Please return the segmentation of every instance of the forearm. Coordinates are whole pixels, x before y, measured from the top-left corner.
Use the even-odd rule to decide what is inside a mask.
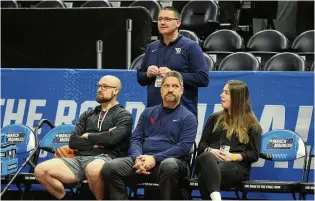
[[[97,133],[89,133],[88,136],[88,140],[92,142],[94,144],[96,144],[104,146],[110,146],[119,143],[125,136],[130,135],[131,129],[125,128],[117,128],[112,131],[105,131]]]
[[[181,72],[182,78],[183,76],[184,83],[190,85],[190,86],[199,87],[204,87],[208,86],[209,82],[209,77],[208,73],[201,71],[199,72],[188,73],[186,72]]]
[[[243,160],[245,160],[251,163],[258,161],[259,157],[259,153],[254,151],[245,151],[239,154],[242,156]]]
[[[236,153],[232,153],[233,156],[232,157],[233,161],[240,162],[243,160],[243,156],[240,154]]]
[[[122,111],[115,115],[113,128],[111,128],[101,131],[102,132],[90,133],[88,134],[88,138],[92,143],[104,146],[111,146],[117,144],[123,140],[128,138],[129,141],[129,139],[131,134],[132,126],[132,117],[130,113],[126,111]]]
[[[207,143],[205,142],[203,142],[201,141],[198,146],[197,150],[197,154],[199,155],[205,151],[207,147],[208,148],[209,147]]]
[[[209,145],[208,141],[210,141],[210,137],[213,129],[214,121],[212,114],[208,119],[204,128],[202,134],[200,141],[198,145],[197,151],[198,155],[199,155],[205,151],[205,149],[209,147]]]
[[[137,79],[138,83],[142,86],[146,86],[151,84],[154,78],[151,78],[147,77],[147,73],[146,71],[142,71],[138,70],[137,73]]]
[[[69,148],[73,149],[82,150],[86,150],[91,149],[94,145],[93,143],[86,139],[81,137],[82,136],[75,135],[71,135],[70,137],[69,144]]]
[[[184,146],[186,145],[181,144],[180,145],[176,145],[169,149],[164,151],[157,154],[154,154],[153,157],[154,157],[156,162],[160,162],[168,158],[182,158],[186,156],[188,156],[189,152],[190,152],[191,146],[189,147]]]
[[[143,154],[142,149],[142,144],[139,142],[134,142],[136,141],[130,143],[129,153],[128,151],[128,156],[132,158],[134,160],[139,156]]]
[[[108,131],[102,131],[104,132],[94,133],[88,133],[88,140],[95,144],[102,145],[100,144],[105,144],[106,142],[106,140],[111,140],[110,137],[110,132]],[[108,141],[107,143],[109,143]]]
[[[251,163],[257,162],[259,158],[260,151],[261,135],[261,131],[256,131],[255,129],[251,129],[249,133],[249,141],[247,145],[245,150],[241,153],[240,154],[242,155],[244,162],[245,160]]]
[[[146,114],[146,110],[142,112],[137,125],[131,136],[130,141],[130,146],[128,152],[128,156],[135,160],[135,158],[141,155],[142,155],[142,146],[144,137],[143,126],[143,122],[147,115]]]

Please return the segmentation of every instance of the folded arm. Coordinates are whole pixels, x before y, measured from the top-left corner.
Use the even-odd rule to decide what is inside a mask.
[[[117,144],[128,136],[130,136],[132,128],[132,117],[131,115],[128,111],[124,110],[120,112],[113,118],[115,118],[114,123],[114,129],[95,133],[91,133],[89,132],[88,136],[88,140],[94,144],[105,146],[109,146]]]
[[[82,151],[90,149],[94,146],[94,144],[88,140],[82,137],[82,136],[84,133],[86,125],[87,112],[84,112],[80,117],[73,130],[72,131],[72,135],[70,136],[69,143],[69,148],[74,149],[78,149],[76,150]]]

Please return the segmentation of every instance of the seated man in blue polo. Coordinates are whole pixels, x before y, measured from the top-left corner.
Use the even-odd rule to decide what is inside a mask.
[[[110,199],[121,200],[125,200],[129,198],[126,190],[126,185],[132,186],[138,183],[149,182],[155,182],[159,184],[161,199],[169,200],[172,199],[179,199],[180,193],[180,189],[179,184],[181,179],[188,175],[189,153],[194,143],[197,131],[197,121],[195,115],[180,103],[180,99],[183,92],[183,79],[180,73],[175,71],[171,71],[166,73],[162,80],[161,87],[162,104],[152,107],[146,108],[141,115],[137,125],[131,137],[128,157],[114,159],[108,163],[103,167],[102,174],[104,180],[104,184],[109,191]]]

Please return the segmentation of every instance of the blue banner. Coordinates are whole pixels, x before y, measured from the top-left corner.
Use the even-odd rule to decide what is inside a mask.
[[[1,127],[10,124],[24,124],[33,129],[42,117],[48,119],[57,125],[65,124],[74,124],[83,112],[97,105],[95,99],[97,90],[95,86],[101,77],[108,74],[114,75],[120,78],[122,82],[122,90],[118,98],[118,102],[126,107],[133,115],[135,126],[146,104],[146,88],[141,86],[137,83],[135,71],[117,70],[70,70],[48,69],[1,69]],[[253,109],[265,133],[274,129],[289,129],[298,133],[306,143],[308,150],[314,145],[314,119],[313,115],[314,105],[314,74],[310,72],[210,72],[210,83],[208,87],[199,89],[198,119],[199,125],[196,141],[199,142],[202,130],[208,117],[215,111],[221,110],[220,95],[225,84],[228,80],[235,79],[241,80],[248,84]],[[303,166],[303,158],[292,162],[273,162],[261,160],[252,165],[251,179],[263,179],[292,180],[296,181],[300,180]],[[290,195],[266,194],[250,193],[248,198],[267,199],[292,199]],[[42,129],[38,138],[42,139],[45,134],[45,129]],[[312,182],[314,175],[313,164],[310,176]],[[47,153],[43,152],[40,157],[45,158]]]

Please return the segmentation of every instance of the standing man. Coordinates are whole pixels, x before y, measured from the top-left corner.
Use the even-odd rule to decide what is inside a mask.
[[[87,178],[90,189],[98,200],[104,199],[104,186],[102,177],[100,173],[103,167],[109,161],[118,157],[125,157],[127,154],[132,127],[132,118],[131,114],[116,102],[121,88],[121,82],[117,77],[108,75],[101,78],[97,85],[97,94],[96,101],[101,104],[92,110],[84,112],[80,117],[73,131],[69,141],[69,148],[78,150],[74,158],[56,158],[43,162],[36,166],[35,171],[36,178],[48,192],[58,199],[62,199],[66,193],[63,184],[71,184],[80,182]]]
[[[181,180],[188,175],[189,153],[195,140],[197,129],[197,121],[194,115],[179,102],[183,92],[183,80],[181,74],[175,71],[170,71],[164,75],[161,84],[160,93],[162,97],[162,104],[145,109],[140,118],[130,140],[129,157],[122,158],[118,158],[109,162],[103,167],[102,174],[105,186],[110,191],[110,199],[119,200],[128,200],[128,195],[126,189],[126,184],[133,186],[138,183],[147,182],[155,182],[159,183],[160,192],[161,198],[166,200],[175,199],[179,199],[179,184]]]
[[[181,23],[179,13],[173,7],[165,7],[160,12],[158,18],[158,29],[163,38],[150,44],[146,50],[141,68],[137,72],[137,79],[139,84],[143,86],[147,86],[147,107],[150,107],[161,104],[161,100],[160,93],[161,81],[164,75],[171,70],[176,70],[183,76],[185,90],[181,100],[183,105],[197,117],[198,91],[198,87],[208,87],[209,79],[208,67],[202,51],[199,45],[193,41],[179,34],[178,29]]]

